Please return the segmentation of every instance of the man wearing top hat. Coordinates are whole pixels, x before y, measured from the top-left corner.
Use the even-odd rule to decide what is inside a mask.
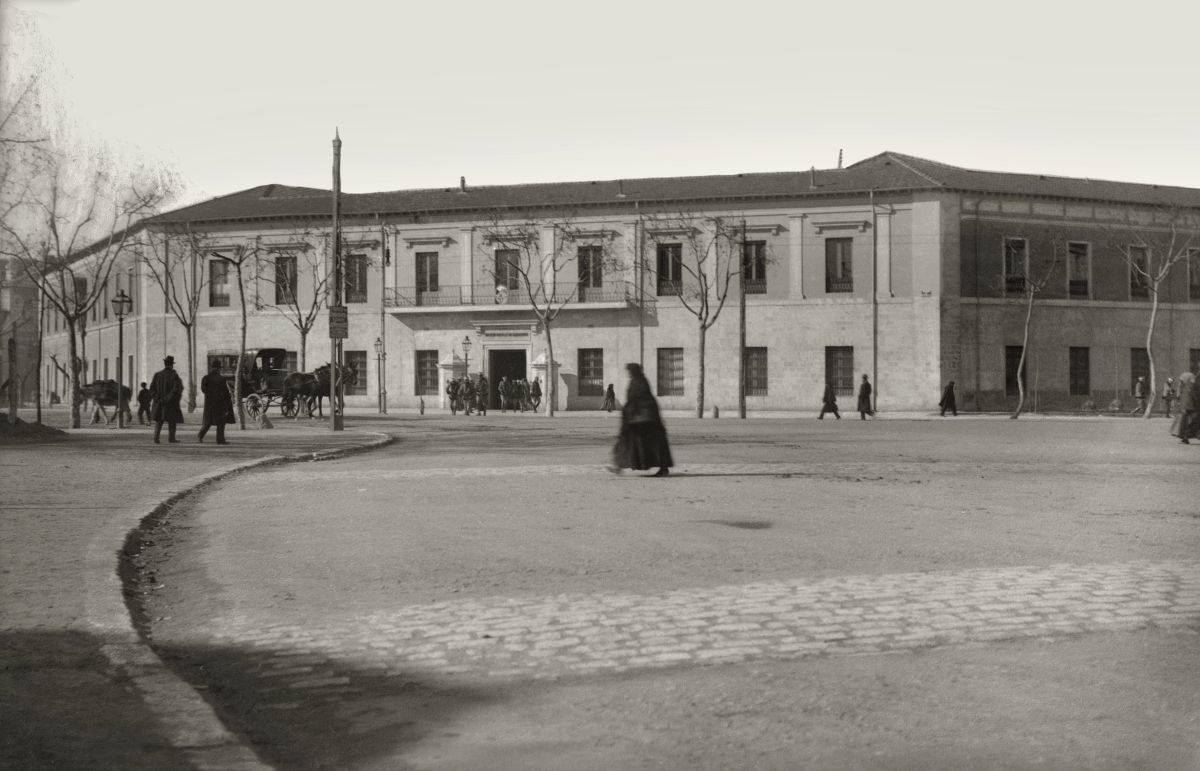
[[[152,416],[155,422],[154,443],[160,443],[160,434],[164,421],[168,424],[168,443],[177,443],[176,434],[177,424],[184,421],[180,405],[183,389],[182,380],[173,368],[174,362],[173,356],[167,356],[164,360],[164,368],[153,376],[149,389],[153,399]]]

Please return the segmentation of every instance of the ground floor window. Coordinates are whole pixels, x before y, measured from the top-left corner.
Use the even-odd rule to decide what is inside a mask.
[[[683,396],[684,390],[683,348],[658,348],[657,353],[657,396]]]
[[[1020,372],[1020,386],[1018,384],[1018,372],[1023,350],[1023,346],[1005,346],[1005,393],[1009,396],[1019,395],[1021,386],[1024,386],[1027,381],[1026,375],[1027,367]]]
[[[578,395],[583,396],[602,396],[604,392],[604,386],[603,349],[578,349]]]
[[[743,358],[745,385],[745,392],[747,396],[766,396],[768,392],[768,372],[767,347],[746,347]]]
[[[1069,396],[1086,396],[1090,394],[1090,349],[1086,347],[1069,347]]]
[[[439,391],[438,386],[438,350],[417,350],[415,354],[414,371],[414,393],[419,396],[426,395],[437,395]]]
[[[825,351],[825,371],[826,383],[832,386],[837,396],[854,396],[854,384],[853,347],[849,346],[826,346]]]
[[[345,395],[365,395],[367,391],[368,371],[366,350],[362,351],[345,351],[343,361],[345,367],[357,369],[357,378],[353,384],[346,384]]]

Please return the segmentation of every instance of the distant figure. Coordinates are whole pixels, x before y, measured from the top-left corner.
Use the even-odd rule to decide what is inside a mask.
[[[539,408],[540,402],[542,395],[542,391],[539,378],[535,376],[535,379],[530,386],[529,394],[532,408],[535,413]]]
[[[841,418],[836,401],[836,393],[831,384],[826,383],[824,390],[822,399],[823,403],[818,419],[822,419],[827,412],[832,412],[839,421]]]
[[[203,443],[204,437],[211,426],[216,426],[216,444],[227,444],[225,437],[225,425],[235,423],[232,397],[226,380],[221,373],[220,362],[214,361],[210,367],[210,372],[201,379],[201,390],[204,396],[204,406],[202,416],[202,425],[198,435],[198,441]]]
[[[453,416],[456,415],[459,404],[460,384],[457,378],[453,378],[447,383],[446,390],[447,395],[449,398],[449,405]]]
[[[939,405],[941,409],[941,416],[945,416],[947,410],[951,411],[953,416],[957,416],[956,398],[954,391],[954,381],[949,381],[944,390]]]
[[[1133,395],[1136,401],[1136,406],[1132,409],[1130,414],[1136,414],[1144,412],[1146,407],[1146,385],[1144,376],[1139,376],[1134,386],[1134,390]]]
[[[461,390],[465,415],[471,415],[474,408],[477,396],[476,384],[467,374],[464,378]]]
[[[137,397],[139,407],[138,414],[138,418],[139,424],[148,425],[150,422],[152,399],[152,395],[145,382],[140,384],[140,390]]]
[[[872,387],[867,374],[863,374],[861,384],[858,392],[857,403],[857,408],[860,413],[860,419],[865,420],[868,415],[875,415],[871,403]]]
[[[639,470],[659,467],[654,476],[668,476],[673,462],[665,429],[657,402],[652,393],[651,388],[639,364],[631,363],[625,365],[630,377],[625,403],[622,408],[621,428],[613,453],[613,463],[607,470],[617,474],[624,468]]]
[[[50,392],[49,402],[51,406],[56,405],[61,403],[61,399],[55,390]]]
[[[1179,436],[1182,443],[1189,444],[1190,437],[1196,436],[1200,421],[1200,415],[1197,414],[1198,410],[1195,375],[1189,371],[1182,374],[1179,379],[1179,407],[1180,413],[1177,419],[1179,423]]]
[[[610,383],[607,386],[604,396],[601,408],[607,412],[611,413],[615,408],[616,400],[615,396],[614,385]]]
[[[173,356],[167,356],[164,360],[164,368],[153,376],[150,386],[153,402],[153,417],[155,424],[154,443],[160,443],[160,436],[163,423],[168,423],[168,443],[177,443],[176,434],[177,424],[183,422],[183,416],[180,405],[183,389],[183,382],[173,368],[174,362]]]
[[[478,409],[481,415],[486,416],[489,404],[490,396],[489,382],[485,374],[480,373],[477,387]]]
[[[1161,396],[1163,403],[1166,418],[1171,418],[1171,404],[1178,398],[1176,394],[1174,378],[1168,377],[1163,387]]]
[[[502,413],[506,412],[509,406],[511,388],[507,376],[503,376],[498,384],[498,391]]]

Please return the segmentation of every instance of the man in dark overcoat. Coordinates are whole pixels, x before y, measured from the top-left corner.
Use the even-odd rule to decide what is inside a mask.
[[[160,443],[160,436],[163,423],[168,423],[168,443],[177,443],[176,434],[177,424],[183,422],[183,416],[180,405],[183,389],[182,380],[173,368],[174,362],[173,356],[167,356],[164,360],[164,367],[153,376],[149,389],[153,400],[153,417],[155,424],[154,443]]]
[[[1186,371],[1179,379],[1179,401],[1180,441],[1185,444],[1189,444],[1189,437],[1193,435],[1197,418],[1198,411],[1195,374]]]
[[[872,392],[872,387],[869,381],[867,374],[863,374],[857,400],[857,408],[860,413],[860,419],[865,420],[868,415],[874,415],[871,398]]]
[[[840,415],[836,401],[836,393],[831,384],[826,383],[822,399],[823,405],[818,417],[818,419],[823,419],[825,412],[832,412],[836,418],[840,420]]]
[[[956,398],[954,391],[954,381],[949,381],[944,390],[939,405],[941,409],[941,416],[945,416],[947,410],[951,411],[953,416],[957,416]]]
[[[202,442],[210,427],[216,426],[216,444],[227,444],[225,437],[225,425],[235,423],[232,398],[226,379],[221,373],[221,367],[219,362],[214,361],[210,366],[210,372],[201,379],[201,390],[204,396],[204,406],[202,416],[202,426],[198,434],[198,441]]]

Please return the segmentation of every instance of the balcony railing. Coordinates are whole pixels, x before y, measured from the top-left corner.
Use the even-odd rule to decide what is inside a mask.
[[[1089,297],[1089,291],[1088,280],[1084,279],[1071,279],[1069,282],[1069,297],[1085,299]]]
[[[498,287],[495,283],[472,285],[441,285],[435,290],[420,290],[410,287],[390,287],[385,290],[384,302],[387,307],[399,308],[414,307],[454,307],[459,306],[482,307],[512,307],[517,309],[529,306],[529,299],[523,286],[519,288]],[[581,287],[571,284],[557,286],[552,301],[568,306],[601,303],[629,303],[637,297],[633,289],[627,282],[606,282],[602,287]],[[545,298],[538,296],[539,302],[545,302]]]
[[[826,293],[853,293],[853,282],[852,278],[846,279],[840,279],[827,277],[826,282]]]
[[[658,281],[656,287],[656,292],[657,296],[679,296],[682,292],[682,281]]]
[[[1005,281],[1005,290],[1006,294],[1020,294],[1024,293],[1026,287],[1025,276],[1006,276]]]
[[[767,283],[765,279],[748,279],[744,281],[745,293],[748,294],[767,294]]]

